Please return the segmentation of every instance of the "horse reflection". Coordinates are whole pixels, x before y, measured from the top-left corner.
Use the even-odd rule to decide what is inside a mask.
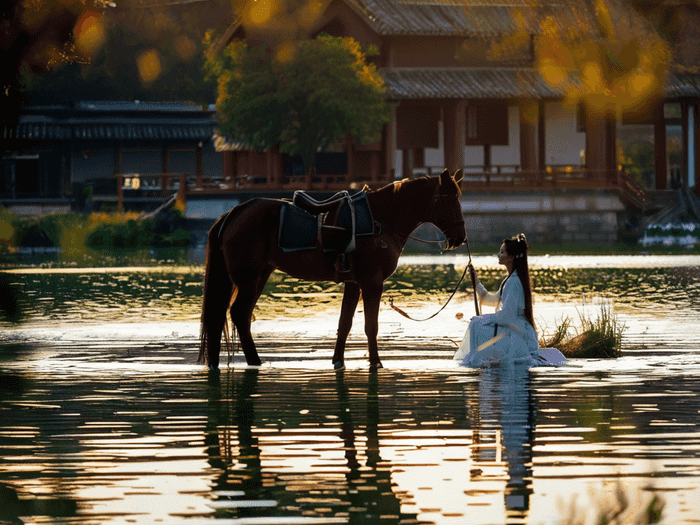
[[[526,517],[529,510],[530,497],[533,492],[531,481],[532,477],[532,447],[536,417],[536,406],[531,387],[531,373],[525,366],[508,366],[481,369],[478,387],[478,404],[471,411],[473,434],[472,457],[474,467],[471,472],[471,479],[479,478],[488,467],[507,465],[507,478],[504,496],[505,506],[509,520]]]
[[[401,501],[392,490],[391,471],[381,458],[379,443],[379,385],[376,371],[370,371],[364,387],[356,376],[352,378],[352,395],[348,387],[348,372],[341,370],[335,372],[335,380],[316,386],[315,392],[328,389],[335,390],[334,408],[322,416],[327,421],[329,416],[340,424],[329,428],[327,424],[308,425],[311,414],[301,417],[310,400],[297,394],[293,403],[286,397],[284,406],[270,406],[266,386],[275,382],[260,382],[259,369],[250,368],[241,372],[233,371],[233,378],[210,376],[209,414],[207,437],[207,450],[210,465],[220,471],[213,484],[212,493],[217,517],[249,517],[263,520],[281,516],[302,516],[322,519],[345,518],[351,521],[373,522],[392,515],[397,520],[415,520],[416,514],[401,513]],[[340,450],[344,451],[342,468],[331,460],[315,461],[312,473],[295,464],[294,457],[305,458],[312,452]],[[305,440],[318,442],[303,442],[303,450],[293,453],[290,459],[280,448],[294,449],[289,441],[296,431],[303,434]],[[333,429],[343,445],[329,444],[327,429]],[[324,393],[324,402],[333,395]],[[269,502],[268,506],[260,506],[259,502]],[[294,395],[293,391],[281,395]]]

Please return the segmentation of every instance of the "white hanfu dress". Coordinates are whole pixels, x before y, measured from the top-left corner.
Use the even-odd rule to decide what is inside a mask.
[[[525,307],[524,289],[516,270],[504,280],[497,294],[488,293],[481,283],[477,281],[476,290],[482,305],[496,307],[496,313],[472,317],[461,344],[454,357],[464,366],[478,368],[499,365],[519,364],[530,367],[539,366],[561,366],[566,364],[566,359],[557,349],[538,349],[537,333],[534,328],[524,317]]]

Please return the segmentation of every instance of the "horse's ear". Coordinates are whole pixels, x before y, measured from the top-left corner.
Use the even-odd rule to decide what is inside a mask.
[[[456,183],[459,184],[463,178],[463,173],[461,169],[458,169],[455,173],[453,178]]]
[[[440,177],[440,184],[442,185],[443,183],[451,178],[449,171],[446,167],[441,174]]]

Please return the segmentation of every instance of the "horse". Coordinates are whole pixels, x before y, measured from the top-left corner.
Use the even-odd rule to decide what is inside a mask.
[[[316,249],[286,252],[278,246],[281,208],[289,203],[282,199],[254,198],[236,206],[218,218],[208,233],[200,332],[199,364],[208,363],[210,370],[218,370],[222,337],[228,308],[248,365],[258,367],[261,363],[251,332],[251,321],[254,308],[272,272],[277,269],[301,280],[344,282],[344,292],[332,363],[335,370],[344,368],[344,351],[356,308],[361,296],[364,304],[365,331],[369,350],[370,367],[382,368],[377,344],[379,307],[385,280],[394,272],[408,237],[421,223],[432,223],[442,231],[446,238],[446,249],[457,248],[466,241],[466,230],[460,202],[462,172],[458,169],[452,177],[446,169],[440,175],[397,181],[374,191],[365,185],[361,191],[365,194],[374,224],[372,234],[357,237],[354,250],[348,254],[352,264],[352,272],[339,273],[337,267],[338,254]]]

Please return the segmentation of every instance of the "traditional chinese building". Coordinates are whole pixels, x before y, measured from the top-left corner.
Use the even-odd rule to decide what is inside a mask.
[[[321,33],[352,37],[364,44],[375,44],[381,53],[375,61],[395,104],[391,121],[385,128],[380,143],[358,146],[348,136],[342,151],[326,153],[327,158],[317,158],[318,172],[314,180],[306,181],[302,170],[276,151],[256,152],[229,138],[217,140],[217,149],[224,154],[224,180],[234,192],[244,189],[276,190],[301,186],[322,191],[369,183],[374,186],[425,171],[463,168],[467,174],[462,189],[537,188],[566,187],[597,189],[603,187],[616,188],[626,206],[642,207],[643,189],[622,171],[617,149],[617,129],[624,125],[645,126],[653,134],[655,169],[649,189],[665,190],[676,184],[693,188],[700,165],[699,133],[700,80],[698,75],[670,73],[641,106],[621,115],[587,110],[586,103],[573,104],[562,86],[553,84],[537,63],[536,47],[545,19],[564,32],[569,28],[589,27],[592,40],[600,36],[595,1],[545,0],[532,3],[519,0],[440,1],[404,0],[332,0],[315,23],[302,31],[309,39]],[[608,2],[611,20],[620,27],[639,32],[641,39],[656,33],[649,23],[628,5],[618,0]],[[220,47],[234,39],[255,40],[258,36],[238,17],[230,24],[219,43]],[[675,165],[669,166],[666,131],[668,126],[681,127],[682,149]]]
[[[186,186],[196,187],[206,173],[208,179],[221,178],[221,156],[214,150],[212,138],[215,126],[213,118],[214,110],[190,104],[105,101],[101,102],[82,102],[69,106],[25,107],[17,125],[3,127],[3,152],[0,176],[0,204],[19,214],[38,214],[69,210],[91,199],[95,206],[122,207],[141,209],[157,206],[167,196]]]

